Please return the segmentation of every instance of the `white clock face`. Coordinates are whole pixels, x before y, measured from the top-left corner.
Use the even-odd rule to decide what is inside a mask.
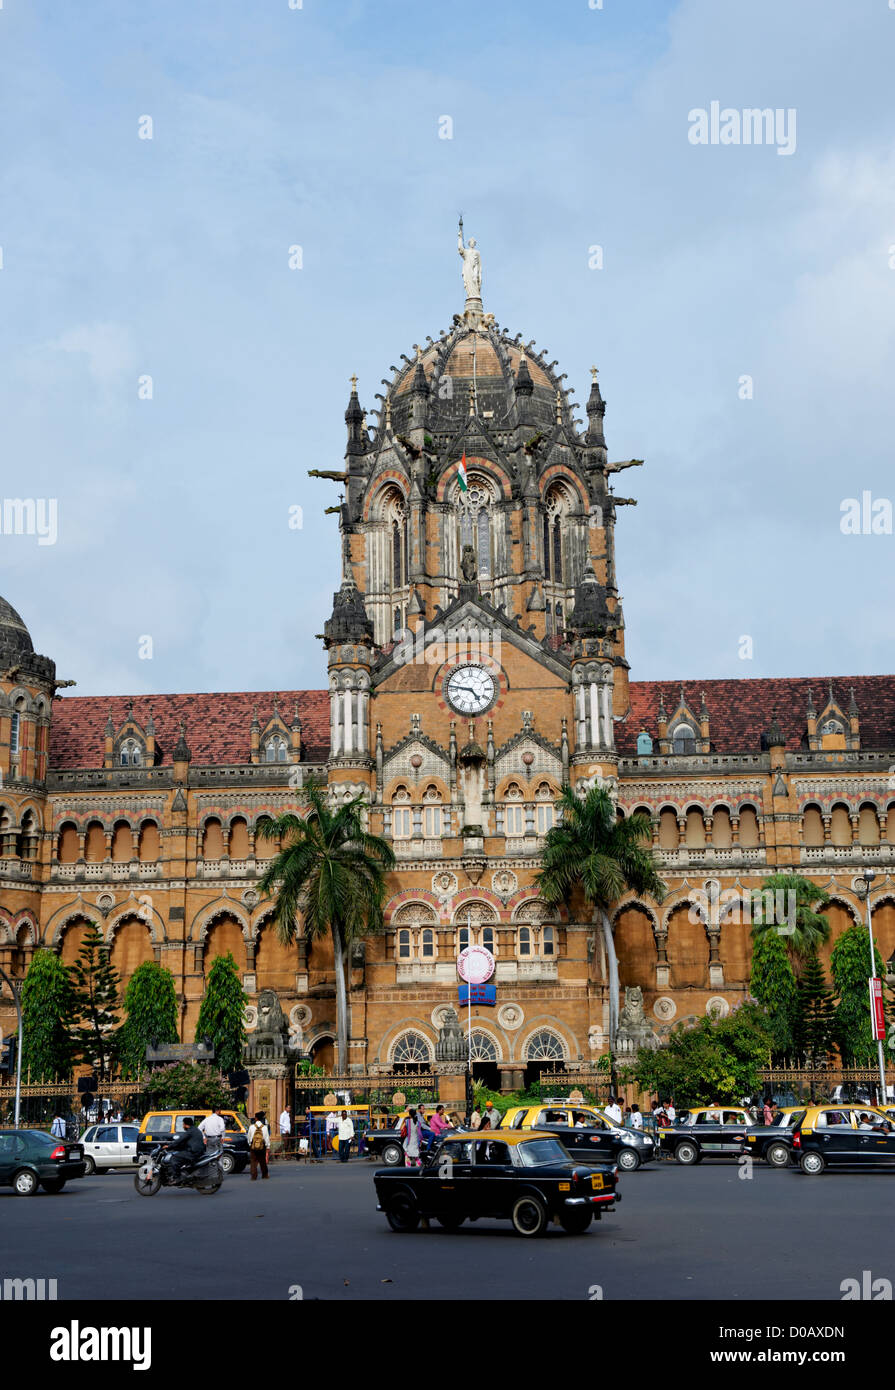
[[[454,709],[462,714],[473,715],[481,713],[492,703],[495,693],[495,680],[491,673],[481,666],[467,665],[454,670],[448,679],[446,689],[447,698]]]

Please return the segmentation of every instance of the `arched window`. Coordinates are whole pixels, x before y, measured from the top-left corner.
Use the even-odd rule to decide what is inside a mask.
[[[541,930],[541,954],[545,957],[555,955],[555,931],[553,926],[549,925],[544,925]]]
[[[493,953],[494,949],[495,936],[493,927],[487,926],[483,928],[481,938],[481,944],[484,948]]]
[[[410,803],[410,795],[406,788],[398,788],[393,797],[392,824],[392,834],[395,839],[411,838],[413,813]]]
[[[499,1060],[497,1047],[492,1037],[486,1033],[474,1029],[471,1038],[471,1056],[473,1061],[497,1062]]]
[[[123,766],[138,766],[142,765],[142,750],[140,745],[136,740],[131,738],[126,740],[121,747],[120,752],[120,764]]]
[[[528,1042],[526,1050],[527,1061],[533,1061],[562,1062],[565,1057],[564,1049],[561,1040],[555,1033],[547,1029],[542,1029],[535,1033]]]
[[[272,735],[267,741],[265,747],[265,760],[269,763],[283,763],[287,761],[287,745],[285,739],[278,735]]]
[[[525,834],[525,813],[523,792],[517,784],[511,784],[507,789],[505,795],[505,835],[510,836],[521,836]]]
[[[428,838],[440,838],[442,834],[442,810],[440,793],[436,787],[431,786],[426,789],[423,797],[424,811],[424,835]]]
[[[460,929],[458,938],[459,946],[459,952],[464,950],[470,945],[470,935],[467,926]]]
[[[523,926],[519,928],[518,937],[518,953],[521,958],[523,956],[528,957],[532,954],[531,929],[527,926]]]
[[[433,929],[425,928],[421,934],[421,957],[425,959],[434,957],[435,953],[435,935]]]
[[[428,1041],[417,1032],[407,1032],[398,1039],[395,1045],[393,1053],[393,1065],[396,1071],[401,1070],[419,1070],[429,1065],[431,1057]]]
[[[544,835],[555,825],[555,796],[548,783],[541,783],[535,791],[536,809],[536,826],[538,835]]]
[[[398,932],[398,949],[397,953],[399,959],[410,959],[412,956],[412,938],[410,929],[403,929]]]
[[[672,747],[675,754],[693,754],[696,750],[696,736],[694,730],[686,724],[681,724],[674,730]]]
[[[478,579],[491,579],[493,572],[493,558],[491,512],[494,497],[489,483],[480,475],[470,475],[466,493],[458,488],[456,499],[459,527],[459,545],[458,558],[462,560],[464,546],[471,546],[476,560]]]

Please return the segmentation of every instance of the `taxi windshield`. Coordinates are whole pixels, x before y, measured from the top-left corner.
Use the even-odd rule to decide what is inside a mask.
[[[553,1163],[570,1161],[570,1157],[563,1145],[557,1139],[549,1138],[530,1140],[519,1145],[517,1151],[524,1166],[536,1166]]]

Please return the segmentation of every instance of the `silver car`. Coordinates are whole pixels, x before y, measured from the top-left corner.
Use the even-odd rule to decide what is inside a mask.
[[[137,1142],[139,1127],[135,1124],[112,1123],[91,1125],[80,1138],[79,1143],[83,1149],[87,1175],[94,1173],[100,1174],[115,1168],[128,1168],[138,1165]]]

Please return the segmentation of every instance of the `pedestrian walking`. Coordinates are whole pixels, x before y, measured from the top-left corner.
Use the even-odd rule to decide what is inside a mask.
[[[623,1123],[623,1115],[621,1107],[614,1095],[610,1095],[605,1111],[605,1113],[615,1124],[620,1125]]]
[[[420,1150],[421,1140],[419,1120],[415,1108],[410,1106],[407,1115],[402,1122],[400,1132],[405,1159],[405,1167],[421,1167]]]
[[[774,1112],[770,1100],[765,1100],[763,1108],[763,1121],[764,1125],[769,1126],[773,1124]]]
[[[66,1131],[66,1125],[61,1115],[57,1112],[54,1116],[51,1127],[50,1133],[55,1137],[63,1139],[67,1138]]]
[[[223,1137],[226,1127],[225,1121],[221,1115],[219,1105],[212,1105],[211,1114],[203,1118],[199,1125],[199,1130],[203,1134],[206,1147],[209,1153],[220,1153],[223,1143]]]
[[[340,1162],[347,1162],[350,1154],[351,1144],[355,1136],[355,1130],[353,1121],[347,1111],[343,1109],[340,1116],[338,1128],[339,1154]]]
[[[259,1166],[263,1180],[269,1178],[268,1164],[270,1145],[270,1135],[265,1119],[265,1113],[260,1111],[255,1114],[254,1120],[249,1128],[247,1137],[250,1157],[250,1172],[252,1181],[257,1180]]]
[[[282,1146],[283,1155],[287,1156],[291,1150],[292,1144],[292,1119],[289,1105],[285,1106],[279,1117],[279,1129]]]

